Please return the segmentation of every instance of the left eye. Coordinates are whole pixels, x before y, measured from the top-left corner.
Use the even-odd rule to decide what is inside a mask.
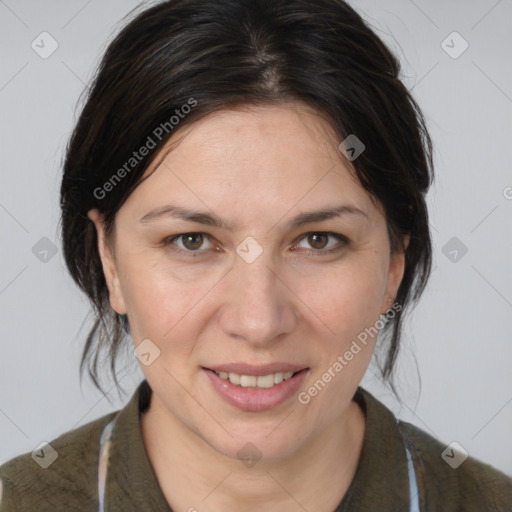
[[[329,244],[329,238],[334,239],[344,244],[348,242],[346,238],[341,235],[335,233],[325,232],[311,232],[313,233],[306,234],[301,241],[296,247],[301,247],[300,243],[307,242],[315,251],[319,251],[327,252],[333,249],[336,250],[336,242]],[[308,247],[301,246],[307,249]]]

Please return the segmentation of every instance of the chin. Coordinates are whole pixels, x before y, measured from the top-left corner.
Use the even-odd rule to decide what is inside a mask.
[[[300,432],[288,430],[279,426],[280,420],[269,421],[258,428],[248,426],[246,422],[241,423],[236,427],[228,428],[229,435],[221,427],[218,435],[212,435],[211,431],[203,433],[200,428],[198,433],[203,439],[208,444],[216,451],[224,456],[234,460],[238,460],[250,468],[259,462],[274,461],[289,457],[300,448],[304,441],[304,426],[300,427]]]

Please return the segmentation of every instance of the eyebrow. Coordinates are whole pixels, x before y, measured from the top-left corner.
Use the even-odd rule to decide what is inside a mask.
[[[213,213],[195,211],[172,205],[167,205],[162,207],[152,210],[139,219],[139,223],[146,224],[163,217],[172,217],[191,222],[197,223],[228,230],[233,230],[235,226],[231,223],[226,222]],[[300,213],[287,223],[287,228],[295,228],[305,224],[324,221],[348,214],[360,216],[369,220],[368,214],[354,205],[340,205],[340,206]]]

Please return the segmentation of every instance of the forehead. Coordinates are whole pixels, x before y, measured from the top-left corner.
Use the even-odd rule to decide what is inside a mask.
[[[353,170],[338,148],[340,141],[327,121],[306,106],[293,104],[277,106],[256,106],[216,111],[176,132],[154,159],[155,164],[149,166],[142,182],[132,194],[137,196],[137,203],[156,206],[170,197],[183,199],[185,206],[190,200],[194,205],[223,207],[229,205],[250,208],[254,212],[272,208],[287,211],[300,203],[305,207],[321,200],[332,203],[337,199],[353,199],[362,206],[371,207],[371,200],[355,176]]]
[[[187,126],[176,131],[145,171],[144,177],[148,176],[165,160],[176,164],[182,158],[207,161],[212,163],[224,162],[223,167],[227,167],[231,162],[242,160],[248,156],[252,157],[257,155],[257,163],[263,168],[267,160],[279,158],[283,160],[292,160],[294,167],[299,167],[304,157],[308,163],[313,160],[316,167],[321,161],[333,163],[342,159],[338,146],[340,142],[331,125],[309,106],[298,102],[294,102],[273,106],[244,105],[215,111]]]

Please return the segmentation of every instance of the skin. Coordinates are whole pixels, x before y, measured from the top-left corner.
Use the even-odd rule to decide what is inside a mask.
[[[310,369],[301,391],[307,390],[350,346],[359,333],[372,326],[391,306],[404,272],[404,252],[391,253],[384,216],[379,203],[373,203],[337,147],[341,142],[323,119],[299,102],[280,106],[228,109],[216,112],[176,132],[169,141],[174,147],[160,164],[148,167],[147,178],[135,189],[116,215],[114,239],[106,240],[99,210],[88,212],[98,231],[98,245],[114,311],[128,315],[135,347],[147,337],[160,349],[160,356],[142,370],[153,391],[150,408],[141,418],[142,438],[164,495],[174,511],[210,511],[261,510],[263,506],[285,511],[310,510],[332,512],[344,496],[354,476],[362,447],[365,428],[364,414],[352,398],[368,366],[376,341],[375,337],[305,406],[295,396],[275,408],[257,412],[244,412],[225,402],[216,392],[201,367],[234,362],[261,364],[274,361],[299,363]],[[235,225],[229,230],[167,216],[143,225],[138,220],[151,210],[169,204],[209,212]],[[349,214],[289,229],[287,221],[300,213],[348,203],[362,209],[367,216]],[[248,235],[254,238],[264,250],[254,262],[246,263],[235,250]],[[249,441],[262,453],[262,458],[249,469],[237,457],[237,452]],[[330,231],[348,237],[346,246],[334,236],[311,240],[310,233]],[[165,240],[183,233],[207,233],[203,240],[181,238],[166,246]],[[329,254],[324,251],[337,246],[339,250]],[[181,255],[174,248],[189,252]]]

